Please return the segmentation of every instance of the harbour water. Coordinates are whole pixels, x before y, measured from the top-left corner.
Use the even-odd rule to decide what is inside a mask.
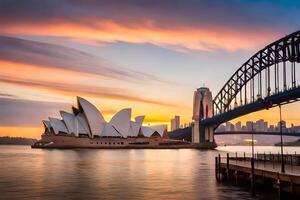
[[[32,149],[28,146],[0,146],[0,199],[46,199],[44,200],[65,199],[183,199],[269,199],[274,197],[273,192],[259,191],[256,197],[252,198],[250,193],[247,187],[239,187],[233,184],[218,183],[215,178],[214,170],[214,157],[219,153],[225,155],[226,151],[233,152],[251,152],[251,147],[220,147],[216,150],[199,150],[191,149],[169,150],[95,150],[90,149],[56,150]],[[277,153],[280,149],[277,147],[255,147],[259,153],[267,152]],[[295,153],[295,151],[300,152],[300,147],[285,147],[285,152]]]

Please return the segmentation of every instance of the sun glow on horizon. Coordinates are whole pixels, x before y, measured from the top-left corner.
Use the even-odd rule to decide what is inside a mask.
[[[43,133],[43,129],[42,125],[39,127],[5,127],[1,126],[0,129],[0,137],[4,137],[6,136],[13,137],[17,137],[32,138],[39,139],[42,133]]]

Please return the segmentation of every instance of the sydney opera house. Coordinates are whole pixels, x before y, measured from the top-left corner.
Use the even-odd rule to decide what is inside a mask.
[[[80,97],[77,97],[77,107],[72,107],[73,112],[69,113],[64,111],[60,111],[61,119],[49,117],[49,120],[44,120],[43,123],[45,130],[41,137],[42,138],[31,147],[36,148],[146,148],[150,147],[157,148],[182,145],[187,145],[187,143],[174,140],[167,139],[167,125],[143,126],[143,121],[145,116],[136,116],[133,122],[131,119],[131,109],[129,108],[123,109],[114,115],[109,122],[106,122],[101,113],[95,106],[86,100]]]

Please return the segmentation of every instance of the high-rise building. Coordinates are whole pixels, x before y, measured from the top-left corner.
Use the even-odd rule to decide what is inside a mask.
[[[264,123],[264,132],[267,132],[268,130],[268,122],[266,120]]]
[[[232,123],[228,122],[226,122],[225,125],[225,130],[229,132],[230,131],[234,131],[234,125]]]
[[[252,123],[254,122],[248,121],[246,123],[246,129],[248,132],[252,131],[252,128],[255,132],[254,127],[252,127]]]
[[[225,132],[225,130],[226,130],[224,125],[222,123],[217,129],[216,131],[219,132]]]
[[[274,125],[270,125],[269,129],[268,127],[268,132],[275,132],[275,126]]]
[[[286,123],[286,121],[282,120],[281,122],[282,128],[282,132],[287,132]],[[280,120],[277,125],[278,125],[278,131],[280,131]]]
[[[242,127],[242,131],[247,131],[247,128],[244,124]]]
[[[240,121],[236,123],[235,126],[235,131],[241,131],[242,129],[242,125]]]
[[[257,121],[256,120],[255,126],[255,130],[258,132],[267,132],[268,128],[268,123],[266,122],[262,119],[261,119]]]
[[[172,131],[176,130],[180,128],[180,116],[176,116],[172,119],[171,120],[171,131]]]

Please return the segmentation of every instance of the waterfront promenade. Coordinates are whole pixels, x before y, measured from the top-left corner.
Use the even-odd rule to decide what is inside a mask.
[[[251,158],[247,157],[229,157],[228,153],[226,157],[216,157],[216,179],[220,181],[221,180],[235,180],[237,184],[242,180],[246,180],[249,181],[252,190],[254,190],[256,184],[270,185],[277,189],[279,194],[283,191],[293,194],[298,195],[300,194],[300,167],[299,163],[300,155],[285,155],[284,158],[285,162],[284,167],[285,170],[283,174],[281,171],[281,162],[280,157],[276,154],[260,154],[256,156],[254,162],[253,169],[251,163]]]

